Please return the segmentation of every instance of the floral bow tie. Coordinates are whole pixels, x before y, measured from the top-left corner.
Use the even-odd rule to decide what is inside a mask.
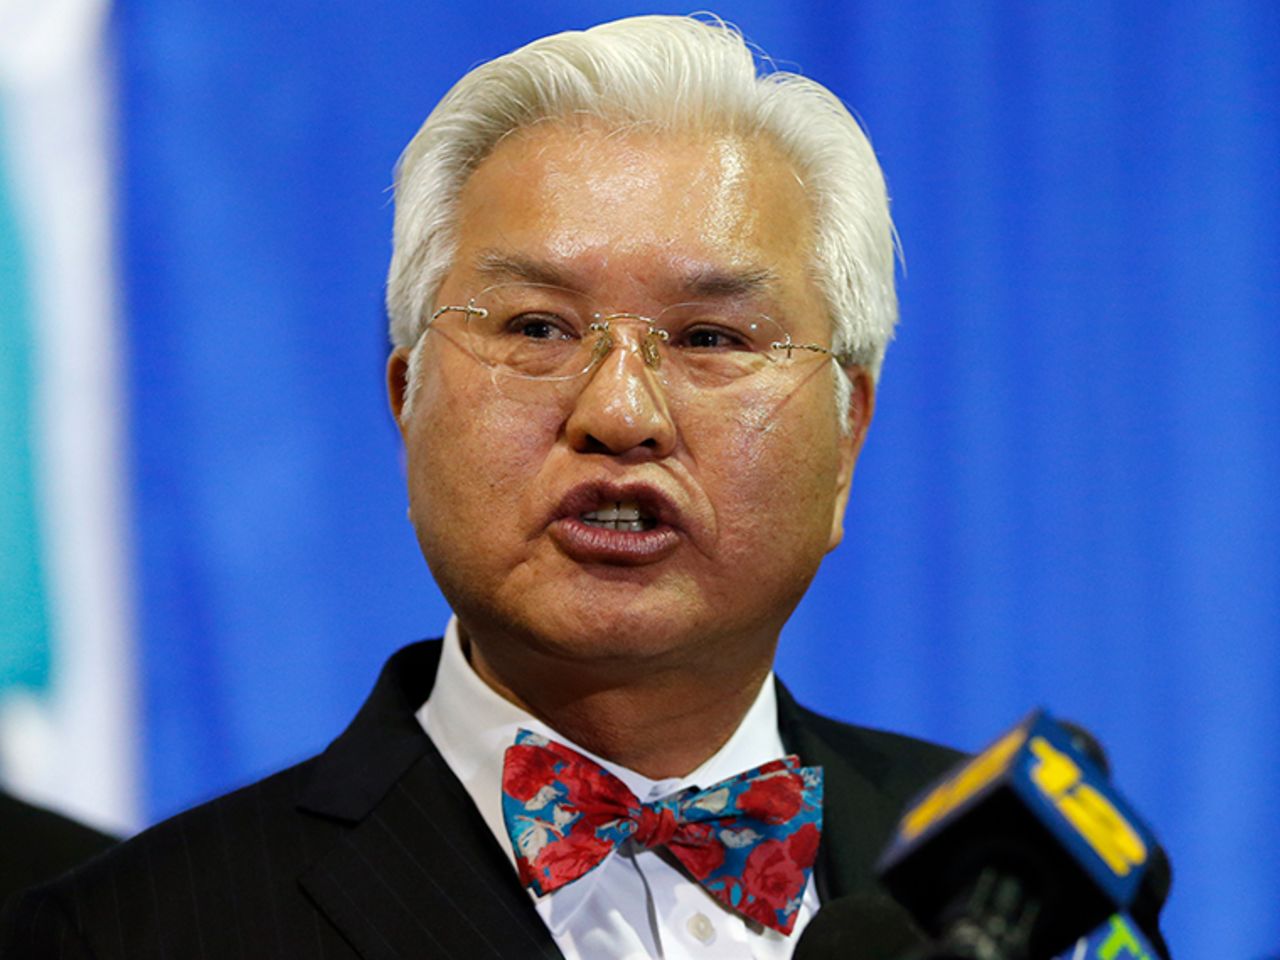
[[[822,772],[820,767],[800,767],[796,756],[775,760],[704,789],[691,788],[653,803],[643,803],[616,777],[589,758],[526,730],[519,730],[515,744],[506,750],[503,775],[503,812],[522,882],[540,895],[550,893],[588,873],[627,840],[640,849],[664,847],[716,900],[747,918],[787,934],[792,930],[820,842],[822,813]]]

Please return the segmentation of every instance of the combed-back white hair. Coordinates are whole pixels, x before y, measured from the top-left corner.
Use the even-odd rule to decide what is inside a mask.
[[[866,136],[840,100],[820,84],[795,74],[756,66],[758,61],[737,30],[721,21],[672,16],[639,16],[545,37],[470,71],[442,99],[404,151],[396,172],[394,248],[386,290],[392,342],[407,347],[418,341],[456,248],[458,200],[468,176],[503,138],[534,123],[564,117],[588,117],[623,126],[640,123],[660,129],[708,129],[749,137],[769,136],[794,165],[810,199],[815,223],[814,275],[831,313],[834,347],[877,376],[897,319],[894,273],[895,236],[883,177]],[[841,395],[847,399],[847,381],[840,376]]]

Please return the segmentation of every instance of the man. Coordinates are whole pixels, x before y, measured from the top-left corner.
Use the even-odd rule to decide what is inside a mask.
[[[822,900],[871,889],[871,867],[903,803],[954,759],[942,748],[833,723],[799,708],[771,676],[777,636],[828,551],[839,543],[852,474],[872,414],[875,378],[894,323],[893,236],[882,177],[859,127],[829,91],[792,75],[760,77],[741,37],[721,24],[652,16],[548,38],[471,72],[439,104],[401,159],[388,301],[395,347],[388,365],[389,396],[407,448],[410,513],[429,567],[456,614],[442,643],[412,645],[393,657],[353,725],[320,757],[154,828],[72,877],[28,896],[11,914],[6,957],[785,957]]]

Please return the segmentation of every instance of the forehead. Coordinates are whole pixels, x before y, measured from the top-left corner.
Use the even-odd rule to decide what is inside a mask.
[[[698,278],[752,274],[770,278],[771,294],[781,299],[808,299],[812,223],[807,196],[792,164],[770,140],[714,131],[666,131],[643,127],[610,129],[595,121],[535,124],[503,140],[471,175],[460,196],[458,251],[450,278],[482,281],[488,264],[518,262],[540,264],[566,283],[600,295],[675,295]]]

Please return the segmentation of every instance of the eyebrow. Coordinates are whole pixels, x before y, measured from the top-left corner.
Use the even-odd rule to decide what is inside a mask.
[[[485,250],[478,255],[475,262],[477,272],[483,277],[497,282],[514,280],[577,289],[574,279],[570,273],[552,264],[515,254],[507,254],[492,250]]]
[[[699,297],[734,299],[758,296],[775,291],[779,285],[779,278],[775,271],[765,268],[749,268],[741,270],[730,270],[714,269],[699,272],[687,280],[684,287],[690,294]]]
[[[686,278],[672,283],[680,296],[716,299],[743,299],[776,293],[781,280],[774,269],[751,267],[742,269],[709,268],[697,271]],[[492,282],[519,281],[585,290],[585,286],[573,271],[539,259],[491,249],[480,252],[475,261],[475,268],[482,277]]]

